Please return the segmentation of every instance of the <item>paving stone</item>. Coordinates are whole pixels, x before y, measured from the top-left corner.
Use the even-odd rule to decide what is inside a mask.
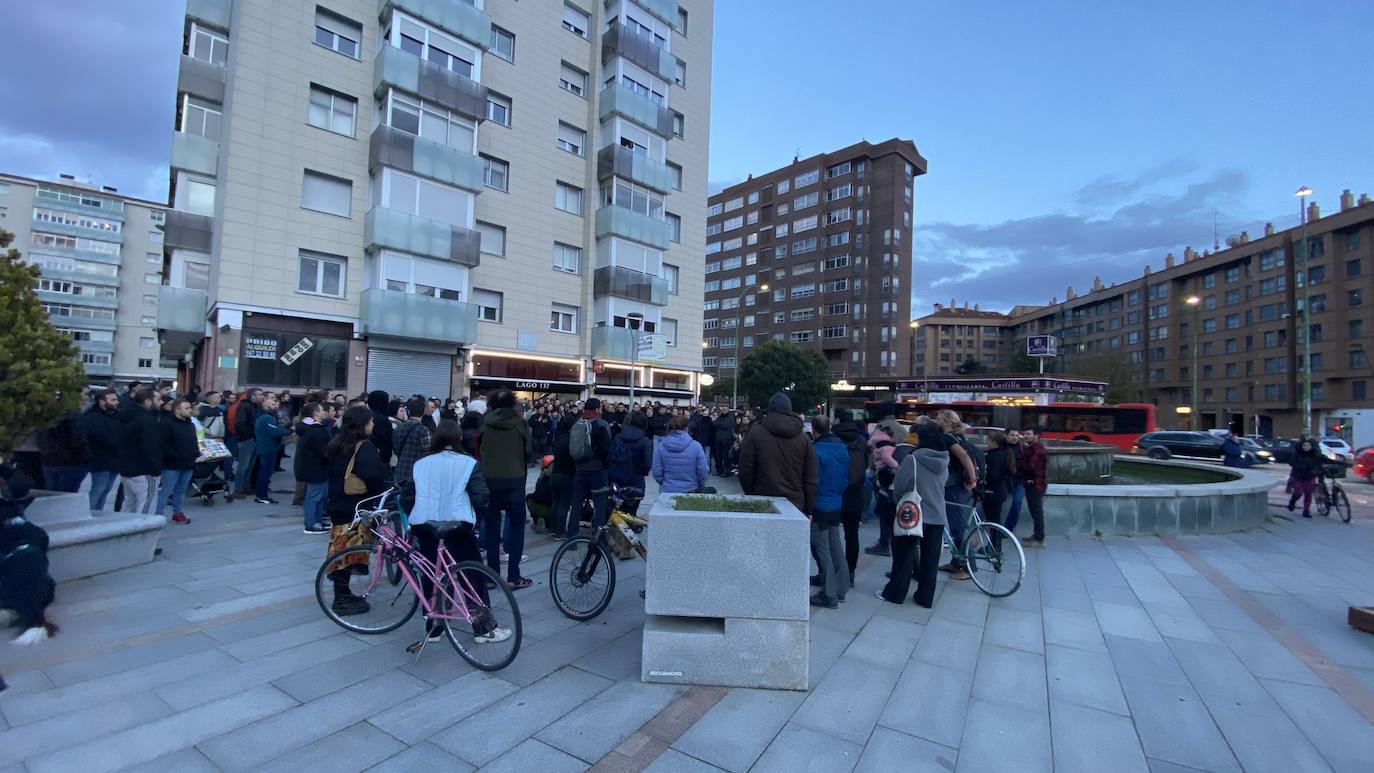
[[[1091,613],[1076,612],[1053,608],[1046,608],[1043,613],[1045,644],[1055,644],[1072,648],[1093,651],[1105,651],[1106,647],[1095,616]]]
[[[739,773],[749,770],[807,696],[800,692],[743,689],[737,688],[732,690],[674,743],[671,747],[721,768]]]
[[[1142,607],[1094,600],[1094,608],[1098,624],[1103,634],[1107,635],[1138,639],[1145,641],[1161,641],[1161,637],[1153,622]]]
[[[853,638],[852,634],[818,625],[810,625],[808,633],[808,689],[814,689],[829,670],[851,643]]]
[[[178,682],[156,689],[157,694],[177,711],[237,693],[245,688],[264,684],[302,669],[314,666],[319,662],[368,649],[366,645],[349,636],[338,634],[329,638],[245,663],[196,675]]]
[[[922,634],[913,654],[914,658],[926,662],[971,672],[975,669],[982,636],[982,627],[936,618],[932,618]]]
[[[379,647],[367,652],[365,657],[358,657],[354,652],[287,675],[273,681],[274,685],[295,699],[304,703],[385,672],[413,662],[415,657],[400,647]]]
[[[271,762],[255,769],[255,773],[348,773],[365,770],[403,750],[405,745],[369,724],[360,722],[272,760]]]
[[[929,741],[884,727],[877,727],[866,745],[856,769],[860,773],[883,773],[896,770],[909,771],[916,773],[947,773],[954,770],[957,754],[955,749],[938,745]]]
[[[1034,710],[1043,710],[1047,702],[1045,659],[1040,655],[1001,647],[984,645],[980,652],[971,695],[976,699],[1022,707]]]
[[[579,669],[565,667],[538,682],[507,697],[459,723],[434,735],[430,740],[441,748],[475,765],[485,765],[516,746],[611,685],[612,681]]]
[[[813,626],[822,626],[845,632],[851,635],[857,634],[881,608],[894,606],[875,598],[871,592],[864,594],[857,585],[846,597],[845,601],[835,610],[811,608],[811,621]]]
[[[0,765],[14,763],[135,726],[170,713],[168,706],[149,691],[127,695],[113,702],[89,707],[0,732]]]
[[[956,769],[957,773],[1005,773],[1009,771],[1046,771],[1051,769],[1052,763],[1048,708],[1032,711],[1007,705],[974,699],[970,703]]]
[[[428,684],[408,675],[394,672],[377,676],[359,684],[226,733],[198,745],[206,756],[226,771],[255,769],[266,763],[316,741],[343,727],[358,723],[388,707],[396,705],[428,689]]]
[[[387,707],[369,718],[370,723],[407,744],[415,744],[517,691],[517,687],[493,674],[482,671],[475,671],[441,686],[426,690],[404,702]]]
[[[1306,665],[1282,644],[1267,633],[1254,633],[1243,631],[1218,629],[1218,635],[1250,672],[1256,677],[1294,682],[1322,687],[1326,684]]]
[[[698,759],[669,748],[665,750],[658,758],[645,769],[646,773],[712,773],[722,770]]]
[[[1190,598],[1189,603],[1204,621],[1215,631],[1223,629],[1263,633],[1265,629],[1231,600],[1214,600],[1202,598]]]
[[[175,773],[220,773],[220,769],[216,766],[197,749],[193,747],[183,749],[147,762],[125,768],[120,773],[166,773],[166,771],[175,771]]]
[[[404,672],[421,679],[435,686],[441,686],[472,672],[476,669],[459,656],[445,640],[428,644],[418,660],[413,655],[399,668]],[[405,639],[404,643],[398,643],[392,647],[403,652],[405,648],[420,638],[419,627]],[[522,643],[520,655],[526,654],[526,650]]]
[[[1076,586],[1068,587],[1042,586],[1041,596],[1044,607],[1091,614],[1093,610],[1091,598],[1079,582]]]
[[[61,687],[87,681],[187,655],[214,649],[218,644],[202,632],[195,632],[157,641],[101,652],[98,657],[89,657],[44,669],[55,686]]]
[[[1217,636],[1201,617],[1189,606],[1156,606],[1146,603],[1145,608],[1159,633],[1167,638],[1213,643],[1219,642]]]
[[[369,769],[369,773],[413,773],[417,771],[442,771],[446,773],[470,773],[475,769],[469,764],[427,742],[412,746]]]
[[[1170,762],[1149,758],[1147,758],[1147,763],[1149,767],[1150,773],[1206,773],[1195,768],[1178,765]]]
[[[1040,610],[1028,611],[1018,609],[1000,608],[994,606],[989,611],[983,639],[984,643],[1040,654],[1044,654],[1044,625]]]
[[[542,773],[579,773],[587,769],[586,763],[532,738],[522,742],[481,769],[485,773],[528,773],[533,770]]]
[[[933,617],[979,626],[983,626],[986,621],[990,597],[972,588],[971,582],[947,585],[945,593],[933,610]],[[970,590],[963,590],[968,586]]]
[[[1208,771],[1240,771],[1231,749],[1200,698],[1189,684],[1157,681],[1147,677],[1122,674],[1122,685],[1143,750],[1149,757]]]
[[[918,661],[911,660],[901,675],[879,720],[879,725],[924,738],[946,747],[957,749],[964,732],[966,712],[973,683],[972,674]]]
[[[889,696],[901,673],[898,669],[881,667],[865,661],[843,655],[792,716],[792,722],[862,745],[867,739],[888,701]]]
[[[1058,773],[1097,773],[1108,770],[1118,773],[1150,773],[1132,721],[1123,716],[1056,701],[1051,704],[1051,723],[1054,757],[1054,770]]]
[[[799,725],[788,723],[768,747],[751,771],[755,773],[794,773],[799,770],[820,771],[842,773],[854,769],[864,748],[860,746]]]
[[[1188,680],[1169,646],[1161,642],[1148,642],[1135,639],[1107,636],[1106,641],[1118,676],[1123,682],[1127,677],[1136,676],[1152,680],[1181,684],[1188,684]]]
[[[577,667],[610,679],[618,681],[641,673],[642,635],[642,628],[636,628],[605,645],[598,647],[574,662]]]
[[[575,626],[527,647],[522,647],[519,657],[502,672],[502,678],[522,686],[531,685],[643,624],[643,615],[641,611],[638,620],[628,620],[623,617],[609,617],[609,610],[595,620]],[[619,597],[621,589],[618,582],[617,593]]]
[[[53,753],[26,761],[31,773],[67,773],[78,770],[84,773],[103,773],[154,760],[266,717],[270,717],[296,705],[295,701],[272,686],[259,686],[221,700],[215,701],[107,736],[73,745]]]
[[[313,599],[290,607],[211,627],[205,633],[223,644],[231,644],[261,635],[273,633],[293,626],[323,618],[323,613]]]
[[[573,712],[547,726],[536,735],[538,739],[561,751],[574,755],[589,763],[594,763],[611,751],[626,738],[688,689],[681,686],[642,683],[635,675],[613,685],[588,701]]]
[[[892,669],[901,669],[910,657],[923,631],[921,625],[875,615],[868,622],[845,651],[845,657],[855,658]]]
[[[1332,767],[1341,772],[1369,771],[1371,750],[1374,750],[1374,727],[1330,688],[1265,679],[1261,680],[1267,689]]]
[[[1056,645],[1048,645],[1046,655],[1049,696],[1054,701],[1092,708],[1121,715],[1129,715],[1129,711],[1117,677],[1112,659],[1108,654],[1066,648]]]
[[[318,641],[338,633],[342,630],[331,621],[321,616],[321,618],[284,629],[243,640],[235,643],[221,646],[221,649],[241,661],[247,661],[305,644]]]

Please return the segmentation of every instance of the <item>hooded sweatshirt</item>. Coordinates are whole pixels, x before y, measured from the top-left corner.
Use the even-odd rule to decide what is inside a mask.
[[[526,458],[532,447],[530,431],[527,423],[513,407],[502,407],[491,410],[483,416],[481,433],[479,438],[481,474],[487,481],[518,478],[522,480],[526,477]]]
[[[652,474],[663,493],[683,493],[703,487],[709,474],[709,465],[703,447],[686,432],[680,429],[670,431],[656,450],[652,463]]]
[[[892,490],[899,496],[915,488],[921,500],[921,515],[924,523],[943,526],[947,523],[944,491],[948,476],[949,453],[922,447],[917,447],[904,459],[896,475]]]
[[[778,411],[770,413],[746,435],[741,446],[739,465],[739,478],[744,494],[766,496],[785,497],[806,515],[814,513],[817,484],[817,461],[811,444],[803,433],[802,419],[794,413]]]
[[[853,513],[862,509],[863,492],[862,488],[869,459],[869,448],[867,439],[856,422],[850,421],[836,422],[832,433],[845,444],[849,454],[848,483],[843,496],[842,511]]]
[[[850,459],[848,450],[843,442],[833,433],[827,433],[817,438],[813,446],[818,465],[817,490],[815,505],[818,522],[835,522],[839,521],[843,495],[848,485]],[[819,521],[823,513],[826,517],[825,521]]]
[[[626,425],[612,442],[611,449],[608,456],[608,473],[610,481],[619,485],[627,486],[643,489],[646,475],[650,472],[653,453],[653,444],[642,428],[632,425]]]

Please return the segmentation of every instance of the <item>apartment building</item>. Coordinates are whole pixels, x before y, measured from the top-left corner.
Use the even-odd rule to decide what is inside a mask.
[[[875,144],[864,141],[836,151],[813,156],[736,184],[710,197],[707,208],[704,318],[703,370],[729,377],[755,345],[772,339],[820,350],[834,379],[904,374],[910,366],[910,279],[912,272],[914,178],[926,172],[927,163],[910,140],[893,139]]]
[[[172,149],[173,211],[166,222],[170,307],[163,339],[187,354],[186,378],[217,388],[251,385],[451,395],[504,386],[527,394],[620,395],[629,391],[634,329],[667,337],[667,359],[638,366],[636,393],[664,400],[692,398],[700,365],[702,263],[711,65],[712,0],[350,0],[189,0]],[[203,289],[187,277],[206,277]]]
[[[1197,426],[1292,437],[1303,428],[1304,337],[1310,337],[1311,399],[1314,430],[1330,432],[1357,413],[1373,410],[1369,341],[1374,325],[1374,201],[1346,190],[1337,211],[1324,216],[1315,202],[1307,206],[1307,255],[1302,252],[1302,227],[1278,231],[1269,225],[1258,239],[1239,233],[1224,250],[1199,253],[1187,248],[1181,260],[1166,255],[1162,271],[1146,268],[1140,277],[1110,286],[1095,278],[1090,292],[1080,295],[1069,286],[1064,301],[1055,298],[1046,306],[1018,306],[1008,315],[942,306],[919,320],[915,376],[949,375],[976,350],[987,370],[1006,370],[1028,335],[1047,334],[1058,336],[1060,357],[1046,362],[1048,372],[1071,373],[1090,360],[1119,357],[1136,368],[1149,400],[1158,405],[1161,424],[1189,426],[1193,420],[1178,409],[1192,410],[1194,378],[1199,388]],[[1304,320],[1304,289],[1311,307]],[[984,361],[995,349],[998,359]]]
[[[36,291],[55,328],[74,339],[91,384],[127,384],[135,379],[146,384],[175,374],[175,367],[163,367],[157,330],[158,294],[162,280],[164,206],[119,194],[116,188],[77,181],[72,175],[62,175],[54,182],[0,173],[0,228],[15,234],[12,246],[20,251],[27,262],[41,269]]]

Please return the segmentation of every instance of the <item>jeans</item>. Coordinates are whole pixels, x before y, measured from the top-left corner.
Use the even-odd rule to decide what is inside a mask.
[[[44,469],[45,486],[48,490],[66,492],[78,492],[81,484],[88,472],[88,467],[84,465],[71,465],[69,466],[49,466]]]
[[[862,490],[863,496],[863,507],[861,515],[861,519],[866,521],[874,517],[877,497],[871,469],[866,471]]]
[[[120,512],[140,514],[154,514],[159,511],[155,507],[158,489],[158,475],[146,475],[145,476],[125,477],[121,476],[121,483],[124,496]]]
[[[432,562],[437,562],[438,548],[441,540],[454,561],[460,563],[470,561],[481,563],[481,554],[471,524],[461,523],[445,531],[442,538],[430,523],[414,524],[410,532],[417,542],[419,552]],[[481,575],[463,573],[468,584],[459,581],[460,593],[470,586],[486,605],[490,603],[485,579]],[[425,599],[430,599],[434,593],[432,581],[421,571],[419,577]],[[450,614],[461,614],[455,610],[450,610]]]
[[[860,549],[859,538],[859,531],[861,520],[861,513],[857,511],[851,512],[842,512],[841,519],[844,538],[844,547],[846,563],[852,581],[856,568]]]
[[[550,482],[553,502],[548,527],[551,532],[556,535],[565,534],[570,509],[571,509],[574,484],[574,476],[558,473],[551,473]]]
[[[270,485],[271,477],[275,470],[277,451],[258,454],[258,465],[255,483],[255,496],[259,499],[268,499],[270,494]]]
[[[565,533],[569,538],[577,536],[580,528],[580,515],[583,502],[590,497],[593,501],[594,511],[594,528],[606,524],[609,514],[609,501],[608,494],[592,495],[593,491],[606,488],[608,484],[608,474],[606,469],[592,472],[579,472],[574,477],[571,505]]]
[[[879,523],[880,531],[879,539],[877,545],[889,548],[893,537],[893,520],[896,511],[895,502],[890,501],[886,496],[878,496],[875,506],[875,515]]]
[[[969,515],[973,502],[971,493],[961,485],[946,486],[945,490],[946,510],[948,526],[953,544],[957,547],[961,547],[967,527]],[[961,564],[957,559],[954,563]]]
[[[732,444],[732,440],[716,440],[713,445],[713,453],[717,475],[723,477],[728,474],[730,467],[730,453]]]
[[[1033,540],[1043,541],[1045,537],[1045,523],[1043,509],[1043,493],[1032,484],[1025,486],[1026,501],[1033,521]]]
[[[850,577],[841,539],[841,525],[839,521],[829,519],[834,518],[838,513],[817,513],[811,523],[811,546],[818,565],[822,583],[821,592],[824,597],[833,600],[843,600],[849,588]]]
[[[183,513],[183,499],[192,478],[192,470],[163,470],[161,477],[161,485],[157,502],[157,512],[162,513],[170,498],[172,514]]]
[[[235,473],[235,482],[237,491],[241,493],[247,493],[253,485],[253,466],[257,456],[255,444],[251,441],[244,441],[239,443],[239,449],[238,466]]]
[[[881,593],[883,599],[896,604],[903,604],[914,574],[918,586],[912,600],[919,606],[930,608],[933,603],[942,545],[943,526],[925,523],[922,536],[898,536],[893,539],[891,578]]]
[[[304,526],[308,528],[326,523],[323,512],[324,504],[328,491],[328,481],[305,483],[305,494],[303,502],[304,512]]]
[[[1004,524],[1008,530],[1014,532],[1019,519],[1020,512],[1025,498],[1025,488],[1024,483],[1019,480],[1015,480],[1012,484],[1011,499],[1011,504]]]
[[[513,583],[521,579],[519,567],[524,544],[526,514],[524,497],[525,478],[496,478],[486,480],[490,495],[489,505],[483,514],[484,522],[482,541],[486,551],[487,565],[495,572],[500,573],[500,558],[499,549],[502,544],[503,518],[504,514],[505,534],[504,546],[508,555],[507,580]]]
[[[89,493],[90,510],[95,511],[101,511],[105,509],[107,497],[120,477],[116,471],[91,471],[91,485]]]

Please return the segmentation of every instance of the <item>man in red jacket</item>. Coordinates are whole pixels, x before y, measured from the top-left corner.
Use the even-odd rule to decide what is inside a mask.
[[[1046,487],[1047,453],[1044,446],[1039,442],[1037,428],[1027,428],[1022,431],[1021,454],[1017,461],[1017,476],[1023,481],[1026,502],[1033,521],[1033,535],[1021,541],[1024,547],[1040,548],[1044,546],[1044,530],[1043,497]]]

